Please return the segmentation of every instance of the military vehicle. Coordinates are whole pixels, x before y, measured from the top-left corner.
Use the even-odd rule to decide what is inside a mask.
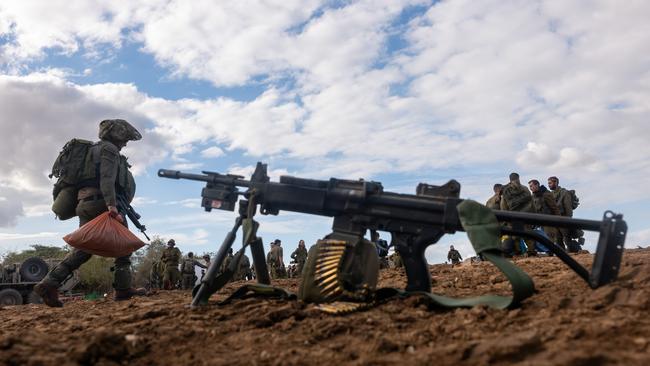
[[[31,257],[20,263],[15,263],[7,265],[0,265],[0,306],[28,304],[26,303],[37,304],[42,303],[42,299],[37,294],[33,292],[33,288],[39,281],[43,279],[48,272],[50,268],[60,262],[60,260],[44,260],[38,257]],[[64,293],[73,289],[80,282],[76,273],[65,281],[60,291]]]

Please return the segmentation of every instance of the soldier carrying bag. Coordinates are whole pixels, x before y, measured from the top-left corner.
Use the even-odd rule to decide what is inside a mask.
[[[82,181],[95,178],[96,174],[96,168],[94,163],[91,158],[90,148],[96,144],[88,140],[78,139],[72,139],[66,143],[54,162],[49,178],[55,177],[58,181],[54,184],[53,191],[53,199],[52,210],[60,220],[67,220],[76,216],[78,185]]]

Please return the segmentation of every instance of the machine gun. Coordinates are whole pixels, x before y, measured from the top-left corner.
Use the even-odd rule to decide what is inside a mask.
[[[120,194],[117,194],[117,206],[118,212],[124,217],[125,221],[127,216],[134,225],[147,239],[149,241],[151,240],[146,233],[146,226],[142,224],[138,221],[141,217],[128,202],[124,195]]]
[[[431,278],[425,255],[426,247],[435,243],[445,234],[464,230],[459,219],[457,206],[460,202],[460,184],[454,179],[441,186],[419,183],[415,195],[386,192],[380,182],[360,180],[347,180],[332,178],[327,181],[284,176],[280,177],[279,182],[271,182],[267,174],[267,165],[258,162],[250,181],[241,176],[205,171],[201,175],[162,169],[157,172],[159,177],[175,179],[186,179],[207,182],[202,192],[202,207],[207,211],[214,209],[233,211],[240,195],[246,198],[239,201],[239,215],[232,230],[228,234],[200,285],[195,289],[192,305],[206,304],[209,297],[224,285],[213,282],[244,218],[252,218],[258,205],[262,215],[277,215],[281,210],[333,217],[333,235],[345,238],[362,238],[368,230],[388,231],[392,234],[391,243],[401,257],[406,270],[407,280],[406,291],[431,291]],[[622,215],[607,211],[601,221],[580,219],[540,214],[494,210],[497,220],[511,224],[501,228],[502,235],[514,235],[533,239],[541,243],[572,269],[594,289],[617,279],[627,227]],[[525,229],[526,225],[546,226],[596,231],[600,234],[591,273],[571,257],[561,248],[541,234]],[[257,278],[260,284],[270,284],[262,243],[260,238],[250,244]],[[242,192],[237,187],[246,188]]]

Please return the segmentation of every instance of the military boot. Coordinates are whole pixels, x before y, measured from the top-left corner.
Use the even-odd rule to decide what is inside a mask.
[[[133,297],[142,296],[148,296],[149,294],[146,289],[142,288],[128,288],[130,289],[121,290],[117,290],[117,288],[114,292],[114,300],[117,301],[122,301],[130,299]]]
[[[58,295],[58,287],[50,283],[43,281],[34,286],[33,291],[41,297],[46,305],[52,307],[63,307],[63,303],[59,300]]]

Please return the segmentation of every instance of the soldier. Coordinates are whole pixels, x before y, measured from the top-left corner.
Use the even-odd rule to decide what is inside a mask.
[[[149,277],[150,289],[163,289],[164,264],[160,261],[154,261],[151,267]]]
[[[234,257],[232,248],[229,248],[227,255],[224,259],[220,269],[220,273],[224,273],[225,271],[230,265]]]
[[[518,173],[510,173],[509,178],[510,182],[501,188],[502,196],[500,202],[500,209],[503,210],[525,212],[534,212],[532,204],[532,196],[528,188],[520,183],[520,178]],[[511,251],[515,254],[521,254],[521,250],[520,246],[521,238],[517,237],[512,237],[505,241],[504,250],[508,255]],[[528,255],[533,256],[537,254],[532,240],[526,240],[525,242],[528,249]],[[530,227],[526,227],[523,229],[533,229]],[[511,244],[513,248],[509,248]]]
[[[182,279],[182,288],[185,290],[192,289],[196,282],[197,277],[195,271],[195,266],[198,266],[206,270],[206,266],[195,259],[193,253],[189,252],[186,259],[184,259],[181,267]]]
[[[503,185],[498,183],[493,186],[494,195],[486,201],[486,206],[491,209],[495,209],[498,210],[500,209],[501,193],[501,192]]]
[[[463,260],[460,254],[457,250],[455,250],[453,245],[451,245],[448,253],[448,257],[447,260],[451,262],[452,266],[460,264],[460,260],[461,262]]]
[[[552,192],[560,212],[560,216],[573,217],[573,207],[571,194],[565,189],[559,186],[559,179],[554,176],[549,177],[547,182],[549,188]],[[571,239],[569,229],[563,228],[558,228],[557,231],[556,243],[566,250],[571,246]]]
[[[100,141],[89,148],[90,159],[94,164],[95,177],[78,183],[79,187],[75,212],[79,219],[79,226],[82,226],[101,214],[107,211],[122,224],[126,224],[125,219],[117,210],[117,194],[125,195],[128,201],[132,200],[135,193],[135,183],[127,162],[127,158],[120,154],[121,149],[126,146],[128,141],[136,141],[142,138],[141,134],[127,121],[119,119],[100,121],[99,130],[99,137]],[[53,307],[59,307],[64,306],[58,298],[58,289],[68,276],[91,258],[91,254],[78,249],[72,249],[65,259],[57,265],[47,274],[45,278],[34,287],[34,291],[41,297],[46,305]],[[145,289],[136,289],[132,287],[131,255],[115,258],[113,286],[115,290],[114,297],[115,301],[127,300],[134,296],[141,296],[146,295]]]
[[[252,279],[252,275],[250,267],[251,266],[250,259],[244,254],[243,254],[240,260],[238,267],[238,269],[235,275],[235,280],[245,281],[248,280]]]
[[[552,215],[560,215],[560,211],[553,195],[550,191],[537,180],[534,179],[529,181],[529,187],[533,196],[533,207],[536,213]],[[543,227],[543,230],[551,241],[555,242],[557,236],[556,232],[557,232],[556,228],[550,227]]]
[[[204,254],[203,257],[202,257],[205,263],[205,268],[209,268],[211,264],[211,260],[209,255],[208,254]]]
[[[161,262],[163,262],[165,266],[164,276],[163,277],[163,283],[164,289],[169,290],[175,289],[177,287],[180,277],[180,273],[178,268],[181,257],[181,253],[179,249],[175,247],[175,239],[170,239],[167,244],[167,248],[164,249],[161,258]]]
[[[291,259],[295,260],[296,265],[295,276],[301,276],[305,264],[307,259],[308,253],[305,244],[304,240],[300,240],[297,248],[291,255]]]
[[[285,265],[283,261],[283,250],[281,246],[281,241],[277,238],[271,245],[271,247],[267,256],[267,260],[269,267],[272,280],[273,279],[283,278],[286,277],[286,272]]]

